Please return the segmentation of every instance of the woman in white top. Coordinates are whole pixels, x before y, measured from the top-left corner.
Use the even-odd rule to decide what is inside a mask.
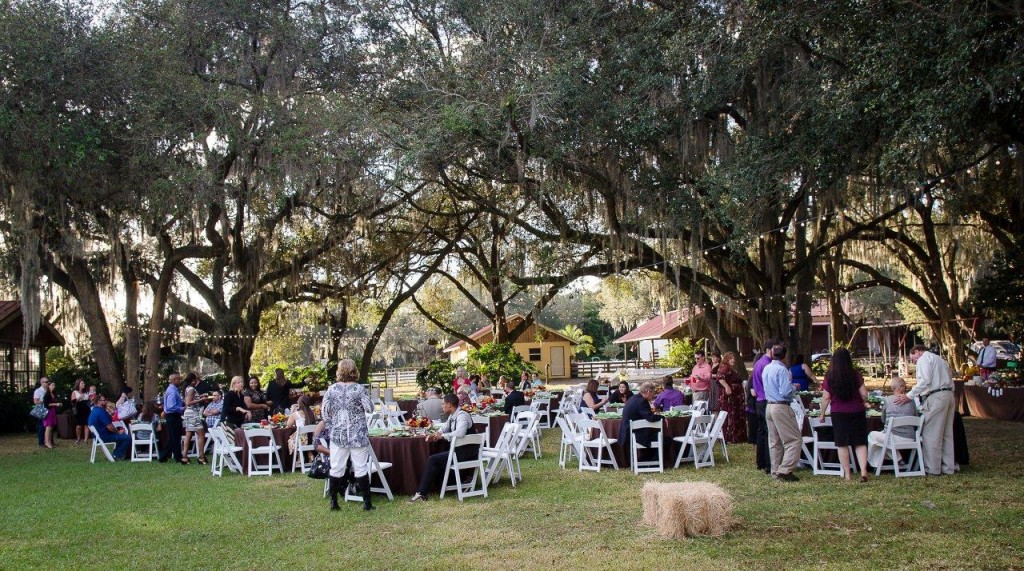
[[[312,401],[309,395],[303,394],[298,400],[286,423],[286,428],[293,428],[298,429],[308,425],[313,425],[317,422],[310,406]],[[292,433],[289,437],[288,443],[289,453],[294,453],[296,433]]]

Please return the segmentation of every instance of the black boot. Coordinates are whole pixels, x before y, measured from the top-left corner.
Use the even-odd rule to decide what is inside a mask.
[[[367,475],[357,479],[357,482],[360,488],[363,500],[363,511],[369,511],[377,509],[371,504],[371,491],[370,476]]]
[[[339,510],[338,497],[339,492],[344,494],[344,486],[347,486],[346,478],[340,477],[334,477],[332,475],[329,479],[329,490],[331,503],[329,508],[332,510]]]

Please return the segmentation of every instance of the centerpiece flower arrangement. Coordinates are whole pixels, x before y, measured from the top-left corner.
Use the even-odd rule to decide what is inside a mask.
[[[279,412],[270,417],[270,423],[276,427],[282,428],[286,425],[288,417],[284,414]]]
[[[546,385],[541,384],[534,388],[534,390],[538,392],[544,391],[548,390],[547,389]]]
[[[462,410],[466,412],[471,414],[475,414],[479,412],[479,410],[475,405],[469,404],[465,404],[460,407],[461,409]]]
[[[532,389],[526,389],[524,392],[524,396],[527,398],[531,398],[535,395],[535,391]]]
[[[486,411],[496,406],[497,400],[490,396],[485,396],[480,398],[477,405],[481,410]]]
[[[428,428],[432,426],[432,423],[430,419],[422,416],[418,416],[410,419],[406,423],[409,428]]]

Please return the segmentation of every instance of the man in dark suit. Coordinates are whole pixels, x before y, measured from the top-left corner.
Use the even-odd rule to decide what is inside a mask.
[[[511,383],[507,383],[505,387],[506,395],[504,402],[504,413],[511,415],[512,411],[515,406],[521,406],[526,404],[525,400],[525,396],[523,392],[517,388]]]
[[[629,398],[623,409],[618,441],[628,452],[630,444],[630,423],[634,420],[640,420],[655,422],[662,420],[661,416],[653,412],[650,403],[655,398],[654,384],[649,381],[642,383],[638,392]],[[636,431],[637,442],[644,446],[650,446],[657,433],[656,429],[649,428]],[[655,451],[647,449],[640,451],[640,460],[646,461],[651,459],[649,455]]]

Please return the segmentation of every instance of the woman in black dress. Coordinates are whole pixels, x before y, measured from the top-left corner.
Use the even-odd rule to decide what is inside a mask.
[[[89,396],[84,379],[78,379],[74,389],[71,394],[71,400],[74,412],[76,444],[86,442],[89,435],[88,424],[88,420],[91,410],[91,405]]]
[[[253,375],[249,380],[249,385],[247,390],[243,393],[245,400],[246,406],[252,414],[252,422],[259,422],[267,418],[273,402],[268,399],[265,393],[261,388],[260,380]]]

